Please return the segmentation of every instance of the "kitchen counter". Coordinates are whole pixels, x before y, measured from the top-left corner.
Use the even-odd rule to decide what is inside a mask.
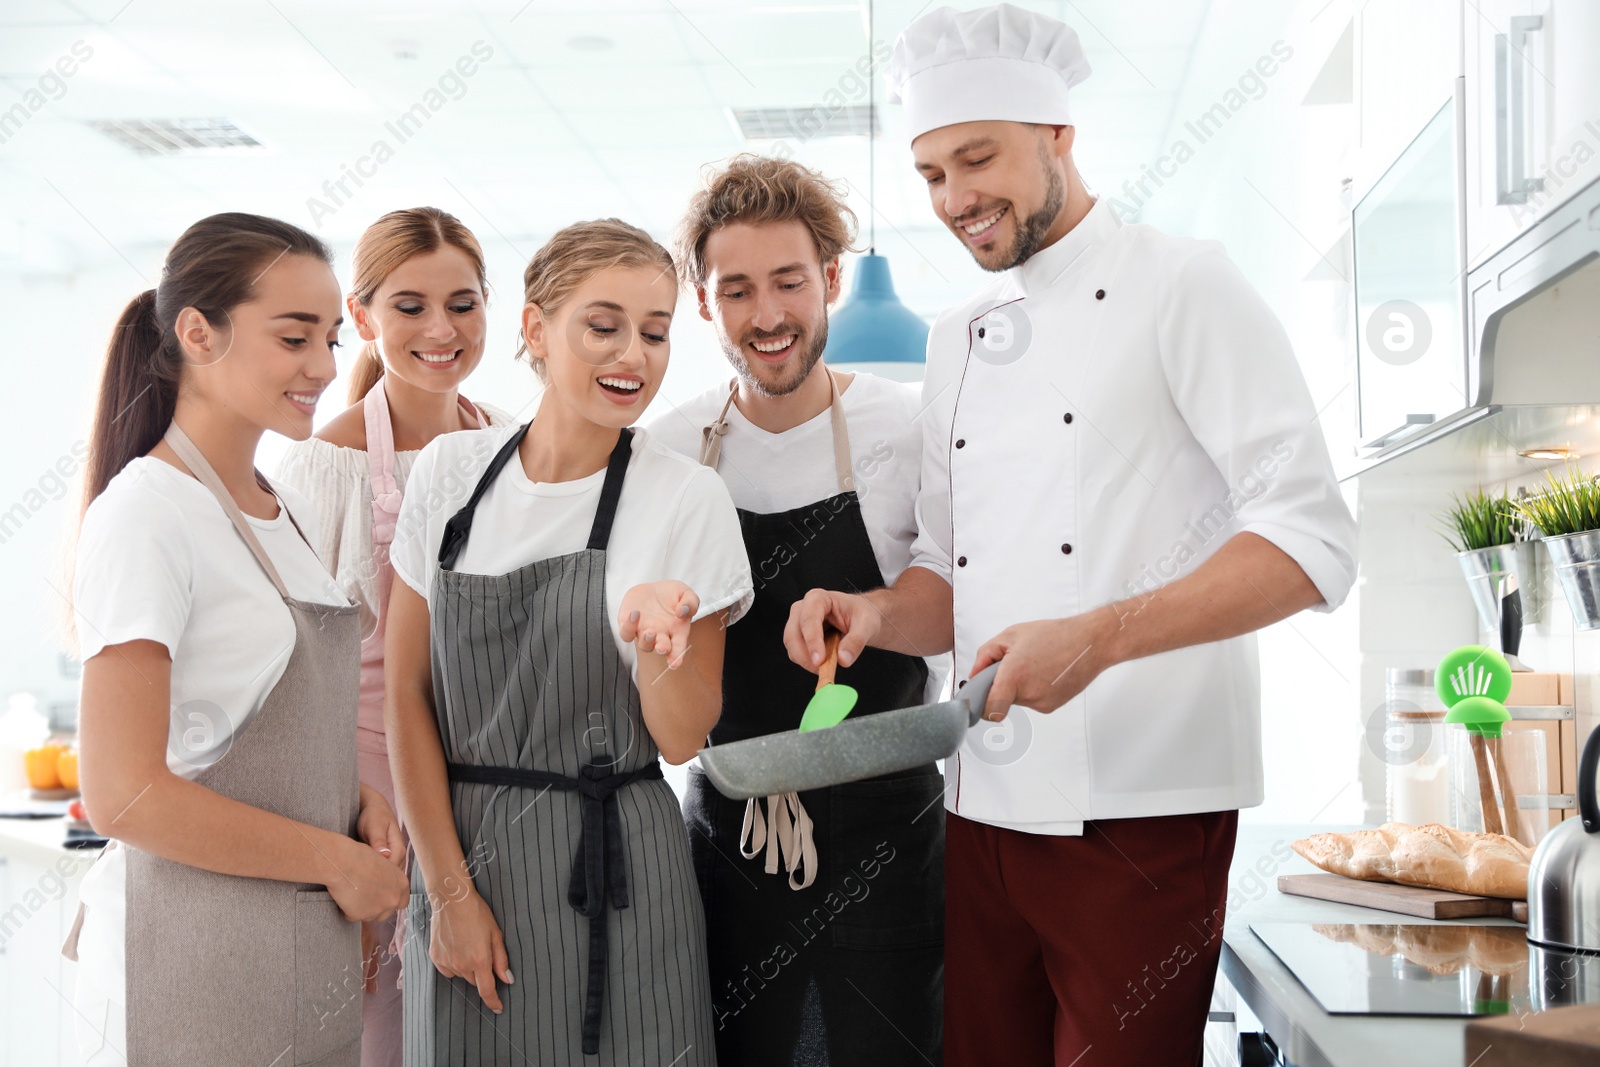
[[[1259,1019],[1290,1065],[1305,1067],[1462,1067],[1466,1018],[1330,1015],[1248,926],[1263,922],[1396,923],[1438,925],[1518,925],[1510,921],[1480,918],[1445,923],[1354,906],[1280,894],[1276,888],[1278,875],[1316,872],[1316,868],[1287,848],[1290,842],[1313,833],[1354,827],[1258,825],[1242,824],[1230,874],[1229,912],[1225,924],[1221,976]]]
[[[62,843],[66,835],[65,817],[36,819],[22,819],[0,818],[0,856],[50,869],[63,859],[81,858],[85,867],[99,855],[99,849],[67,849]]]

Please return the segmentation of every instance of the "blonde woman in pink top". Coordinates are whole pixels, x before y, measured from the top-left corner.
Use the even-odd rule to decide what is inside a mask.
[[[285,457],[278,477],[313,500],[322,519],[314,547],[344,592],[361,606],[363,621],[358,736],[359,778],[395,803],[384,729],[383,648],[386,610],[393,573],[388,560],[406,479],[421,448],[442,433],[510,424],[512,416],[461,396],[460,385],[481,360],[486,336],[484,257],[478,241],[457,218],[437,208],[423,207],[387,213],[364,232],[355,249],[353,286],[347,300],[349,314],[365,343],[350,381],[349,406],[310,439],[296,443]],[[364,925],[363,1067],[400,1067],[402,1029],[396,920]]]

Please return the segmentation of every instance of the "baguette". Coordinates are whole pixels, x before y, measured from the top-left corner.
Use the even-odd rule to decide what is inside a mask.
[[[1322,833],[1292,843],[1295,851],[1322,870],[1352,878],[1416,886],[1466,894],[1525,900],[1531,848],[1503,835],[1465,832],[1433,823],[1418,827],[1400,823],[1387,823],[1378,828],[1347,833]]]
[[[1401,837],[1392,850],[1396,883],[1476,895],[1512,899],[1526,899],[1530,852],[1525,854],[1521,845],[1510,838],[1497,834],[1469,834],[1432,824]]]
[[[1292,843],[1293,849],[1314,865],[1329,872],[1363,880],[1393,882],[1395,878],[1392,850],[1399,837],[1413,829],[1409,824],[1387,823],[1378,828],[1347,833],[1321,833]]]

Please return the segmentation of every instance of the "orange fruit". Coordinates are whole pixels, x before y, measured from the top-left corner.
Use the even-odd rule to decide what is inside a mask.
[[[78,754],[75,749],[64,749],[58,754],[56,767],[61,787],[68,789],[79,789]]]
[[[29,750],[25,753],[25,767],[30,786],[35,789],[56,789],[62,787],[57,764],[63,746],[53,743],[49,743],[40,747]]]

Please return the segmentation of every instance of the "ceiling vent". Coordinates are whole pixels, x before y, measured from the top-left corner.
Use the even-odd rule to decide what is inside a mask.
[[[223,118],[186,118],[182,119],[148,119],[92,120],[88,125],[139,154],[164,156],[190,154],[259,150],[265,146],[231,120]]]
[[[834,107],[823,106],[732,109],[732,115],[745,140],[787,140],[803,142],[819,138],[848,137],[867,137],[881,132],[876,116],[867,104]]]

